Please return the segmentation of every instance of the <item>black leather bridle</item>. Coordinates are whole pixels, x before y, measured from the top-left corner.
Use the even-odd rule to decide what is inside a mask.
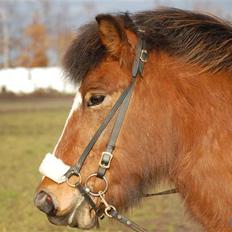
[[[105,175],[107,170],[110,168],[111,162],[113,158],[113,153],[120,130],[128,108],[129,104],[136,82],[136,78],[138,75],[142,76],[144,64],[148,58],[148,53],[146,49],[146,45],[142,35],[143,33],[139,35],[135,58],[132,69],[132,79],[129,85],[122,93],[104,120],[93,136],[89,143],[85,148],[78,161],[75,165],[71,167],[65,175],[67,178],[67,182],[69,186],[77,188],[95,212],[97,217],[101,218],[105,215],[111,218],[113,218],[135,231],[142,232],[146,232],[146,230],[129,219],[119,213],[113,205],[108,204],[105,198],[105,194],[108,189],[108,183],[107,179]],[[97,172],[92,174],[88,177],[84,186],[81,185],[81,177],[80,172],[83,165],[90,152],[102,133],[109,123],[113,117],[117,112],[118,112],[110,137],[105,150],[102,154],[99,162],[99,166]],[[99,178],[103,180],[105,184],[104,189],[98,192],[94,192],[89,188],[88,184],[91,178]],[[162,192],[153,194],[147,194],[143,196],[163,195],[176,192],[176,189],[166,191]],[[92,197],[99,197],[101,201],[99,208],[92,199]],[[73,176],[78,176],[78,181],[73,184],[69,179]]]

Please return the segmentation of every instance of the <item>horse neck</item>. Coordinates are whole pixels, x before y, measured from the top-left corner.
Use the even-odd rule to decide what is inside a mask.
[[[149,126],[147,128],[149,136],[150,146],[150,154],[156,154],[156,163],[168,167],[172,166],[178,156],[194,149],[196,145],[202,143],[202,138],[208,133],[218,127],[222,130],[222,124],[226,127],[232,129],[230,118],[232,114],[232,83],[231,74],[227,73],[209,74],[211,73],[203,73],[198,69],[186,64],[183,60],[170,57],[164,54],[151,54],[149,61],[145,68],[144,78],[140,82],[138,90],[141,93],[138,95],[145,97],[140,102],[142,105],[141,111],[146,113],[142,119],[147,121]],[[225,126],[225,117],[228,120]]]

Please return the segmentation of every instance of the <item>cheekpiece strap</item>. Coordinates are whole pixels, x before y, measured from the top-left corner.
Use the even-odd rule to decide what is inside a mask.
[[[148,59],[148,53],[146,49],[146,44],[145,39],[143,39],[140,35],[138,42],[136,51],[136,55],[134,61],[132,69],[132,77],[134,78],[139,74],[141,76],[142,76],[144,67],[144,63],[146,63]]]

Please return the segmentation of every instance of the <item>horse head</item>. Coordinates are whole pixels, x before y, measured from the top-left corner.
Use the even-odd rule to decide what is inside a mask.
[[[67,51],[64,60],[64,68],[69,78],[78,85],[73,105],[60,138],[52,153],[47,155],[41,165],[41,171],[44,176],[36,191],[35,205],[46,214],[52,223],[87,229],[91,228],[97,224],[97,214],[93,207],[101,208],[102,202],[106,207],[109,203],[112,209],[127,210],[139,201],[148,187],[162,178],[167,178],[174,183],[190,211],[208,231],[230,231],[228,222],[232,214],[231,189],[230,185],[232,167],[231,162],[231,119],[231,70],[232,65],[231,50],[232,30],[230,25],[210,16],[174,9],[164,9],[155,11],[140,13],[131,16],[127,14],[97,16],[96,21],[83,27]],[[98,129],[105,121],[111,111],[127,90],[128,91],[119,108],[126,104],[126,109],[120,122],[120,130],[116,130],[117,138],[111,152],[105,151],[115,127],[115,123],[120,117],[120,110],[116,111],[94,143],[89,143]],[[220,181],[221,188],[216,187]],[[207,213],[204,209],[207,204]],[[87,150],[88,155],[83,155]],[[147,51],[149,56],[147,61]]]

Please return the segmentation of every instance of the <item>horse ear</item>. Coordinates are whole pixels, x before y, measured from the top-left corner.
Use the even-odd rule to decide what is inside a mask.
[[[101,14],[96,17],[96,21],[98,22],[99,32],[102,43],[104,44],[108,51],[112,56],[118,57],[120,56],[123,45],[127,40],[127,38],[124,30],[119,21],[114,17],[110,15],[105,14]]]

